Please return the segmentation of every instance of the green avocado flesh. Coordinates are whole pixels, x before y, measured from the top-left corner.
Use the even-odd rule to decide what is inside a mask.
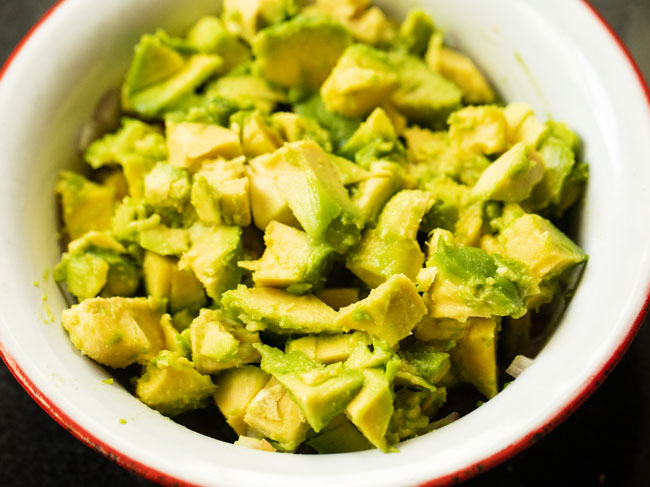
[[[499,104],[497,94],[474,60],[446,45],[443,32],[426,11],[414,8],[400,23],[366,0],[224,0],[222,14],[203,16],[181,36],[160,30],[140,37],[123,81],[113,130],[98,135],[83,151],[83,171],[61,170],[55,189],[60,203],[62,255],[52,275],[76,302],[62,313],[61,323],[77,351],[111,370],[147,406],[182,423],[197,425],[210,414],[210,429],[237,445],[271,452],[331,454],[373,449],[394,453],[401,442],[433,431],[503,390],[505,369],[516,355],[536,355],[560,311],[574,293],[577,274],[589,257],[562,229],[587,184],[589,166],[580,160],[580,138],[563,123],[539,120],[525,103]]]

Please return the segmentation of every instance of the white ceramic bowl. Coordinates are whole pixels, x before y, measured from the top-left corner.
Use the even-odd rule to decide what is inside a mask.
[[[112,0],[108,2],[67,0],[57,5],[28,37],[0,75],[0,229],[0,351],[9,368],[38,403],[71,432],[90,445],[151,479],[174,485],[235,486],[356,486],[441,485],[461,481],[524,448],[571,413],[604,378],[629,344],[642,321],[647,302],[650,279],[650,117],[649,96],[629,56],[585,2],[577,0],[419,0],[447,30],[448,38],[479,61],[506,99],[529,102],[540,115],[552,114],[578,131],[585,143],[585,158],[592,168],[578,240],[591,257],[577,292],[556,333],[534,363],[506,391],[462,419],[434,433],[404,443],[399,454],[383,454],[377,451],[324,456],[277,455],[237,447],[194,433],[150,410],[121,388],[101,383],[107,373],[77,353],[59,324],[47,324],[48,307],[57,318],[66,304],[54,283],[42,275],[56,263],[59,255],[57,210],[53,193],[57,170],[74,165],[73,144],[78,129],[89,116],[96,101],[106,89],[119,83],[139,35],[161,26],[177,34],[202,14],[216,11],[215,0]],[[397,14],[409,8],[411,1],[377,2]]]

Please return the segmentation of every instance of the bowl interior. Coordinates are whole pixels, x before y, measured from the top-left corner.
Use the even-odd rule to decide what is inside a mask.
[[[410,485],[449,475],[501,451],[549,422],[588,387],[592,378],[625,339],[644,302],[649,283],[650,195],[646,186],[650,175],[650,118],[643,91],[624,56],[582,2],[575,0],[535,0],[376,1],[398,16],[414,4],[426,8],[446,30],[449,41],[475,58],[506,100],[531,103],[539,117],[566,121],[585,141],[584,158],[592,167],[577,239],[591,257],[579,287],[556,333],[529,369],[503,393],[455,423],[436,432],[404,443],[399,454],[386,455],[375,451],[321,457],[276,455],[240,448],[194,433],[150,410],[117,385],[103,384],[107,372],[76,352],[58,322],[66,302],[47,273],[59,259],[58,220],[54,188],[58,170],[80,164],[74,152],[74,140],[81,125],[88,119],[97,100],[110,87],[117,86],[127,67],[134,44],[142,33],[161,27],[178,34],[202,14],[217,11],[214,0],[114,0],[107,2],[65,1],[28,41],[0,81],[0,110],[6,121],[0,134],[0,218],[4,227],[0,245],[0,343],[38,390],[56,406],[60,418],[71,417],[86,437],[95,437],[124,456],[168,476],[201,485],[302,485],[306,476],[312,485]]]

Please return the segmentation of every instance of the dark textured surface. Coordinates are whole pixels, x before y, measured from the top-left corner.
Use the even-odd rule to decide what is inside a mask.
[[[504,487],[568,485],[577,486],[643,487],[650,484],[650,327],[646,326],[642,330],[627,354],[603,386],[567,421],[532,447],[503,464],[466,484],[471,487],[500,486]],[[126,471],[85,446],[60,427],[35,404],[12,377],[4,365],[0,363],[0,487],[148,486],[152,484]],[[649,80],[650,73],[650,0],[592,0],[593,4],[626,42]],[[4,61],[13,47],[32,25],[53,2],[49,0],[0,0],[0,63]]]

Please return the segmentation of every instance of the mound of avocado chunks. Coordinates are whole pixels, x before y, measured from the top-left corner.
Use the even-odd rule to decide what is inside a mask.
[[[264,451],[338,453],[374,448],[391,453],[399,442],[431,431],[451,421],[444,407],[447,396],[468,385],[488,400],[502,388],[502,362],[527,349],[539,308],[568,292],[572,273],[588,256],[554,224],[579,200],[589,172],[581,161],[579,137],[562,123],[538,121],[531,107],[522,103],[502,104],[475,62],[447,45],[429,14],[413,9],[400,25],[366,0],[224,0],[222,15],[202,17],[182,38],[160,31],[142,36],[121,89],[120,127],[90,143],[83,155],[86,172],[61,171],[56,189],[61,201],[64,252],[53,274],[78,302],[63,312],[62,323],[76,349],[107,368],[132,370],[135,395],[148,406],[170,417],[214,403],[239,438],[235,444]]]

